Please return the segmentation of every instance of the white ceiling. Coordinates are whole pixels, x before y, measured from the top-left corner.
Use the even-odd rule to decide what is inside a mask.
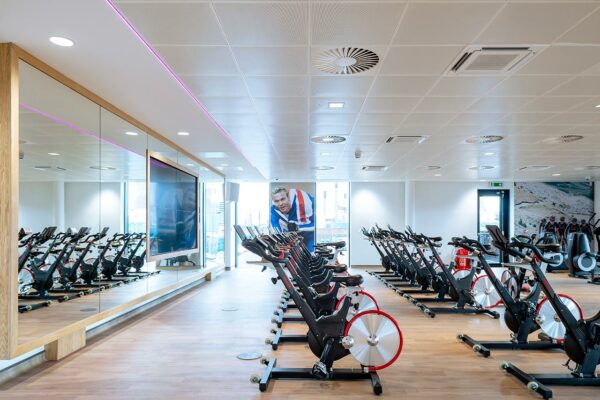
[[[103,0],[39,2],[37,8],[23,5],[32,1],[0,0],[0,6],[11,12],[0,13],[0,40],[14,41],[194,153],[226,152],[229,164],[242,166],[245,171],[224,171],[234,178],[256,179],[256,167],[265,178],[381,180],[410,179],[468,180],[487,179],[565,179],[600,178],[599,173],[584,168],[600,161],[600,83],[600,1],[551,1],[328,1],[114,1],[118,7],[234,141],[235,146],[222,136],[185,92]],[[499,76],[451,76],[445,72],[470,45],[537,46],[541,49],[530,62],[510,74]],[[378,53],[381,62],[372,70],[353,76],[333,76],[311,67],[313,57],[326,49],[345,46],[363,47]],[[317,145],[309,142],[311,135],[339,134],[349,137],[345,145]],[[48,31],[74,38],[76,47],[60,50],[47,43]],[[422,144],[384,144],[389,135],[427,135]],[[472,135],[503,135],[506,139],[496,144],[470,145],[463,142]],[[547,144],[544,139],[568,134],[585,135],[583,140],[569,144]],[[362,165],[389,165],[387,172],[361,172]],[[549,165],[541,172],[522,172],[519,168],[529,165]],[[345,102],[344,110],[330,110],[326,105],[331,101]],[[173,132],[186,129],[194,134],[187,138],[174,137]],[[468,168],[482,164],[496,167],[490,170],[475,171]],[[314,171],[320,165],[335,165],[334,171]],[[428,165],[442,166],[438,171],[426,171]],[[360,159],[354,159],[357,148],[363,153]],[[206,159],[217,167],[222,160]]]

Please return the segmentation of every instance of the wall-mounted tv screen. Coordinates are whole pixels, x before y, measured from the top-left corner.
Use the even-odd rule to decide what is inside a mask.
[[[169,160],[149,152],[148,157],[148,183],[148,236],[149,240],[148,245],[149,257],[156,259],[172,257],[189,254],[198,249],[198,177],[190,171],[186,171]]]

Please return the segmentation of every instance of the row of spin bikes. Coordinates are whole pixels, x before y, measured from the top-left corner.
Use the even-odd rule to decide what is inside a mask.
[[[378,395],[382,393],[382,386],[377,372],[388,367],[394,363],[401,353],[403,344],[402,333],[396,321],[388,314],[380,310],[377,301],[361,287],[363,276],[349,274],[347,266],[338,263],[337,256],[345,246],[345,242],[323,243],[317,245],[314,255],[307,249],[300,234],[296,232],[278,233],[272,230],[265,234],[258,229],[235,225],[235,229],[244,248],[261,257],[265,269],[273,267],[277,276],[272,278],[273,284],[283,282],[284,290],[272,320],[277,327],[272,329],[273,337],[266,340],[274,351],[286,343],[307,343],[310,350],[317,359],[312,368],[280,368],[276,366],[277,358],[264,358],[260,361],[266,365],[263,374],[252,376],[251,381],[259,385],[260,391],[266,391],[271,380],[280,379],[336,380],[365,380],[371,383],[374,393]],[[309,331],[304,335],[283,334],[282,325],[288,322],[306,323]],[[333,368],[334,362],[350,355],[360,364],[359,368]],[[292,315],[287,313],[291,309],[298,310]]]
[[[546,399],[552,398],[551,385],[588,386],[600,386],[596,370],[600,362],[600,312],[590,318],[584,318],[581,308],[573,298],[556,292],[545,276],[546,267],[563,263],[558,244],[534,244],[533,238],[521,237],[508,240],[497,226],[489,225],[487,229],[492,239],[492,246],[485,246],[477,240],[453,237],[449,244],[454,250],[449,264],[444,263],[438,249],[442,246],[442,238],[417,234],[409,228],[404,232],[376,227],[369,230],[363,228],[363,233],[380,254],[384,271],[369,272],[432,318],[439,314],[477,314],[500,318],[497,307],[504,306],[503,318],[510,333],[506,341],[479,341],[465,334],[458,334],[457,338],[485,357],[489,357],[492,350],[535,350],[558,349],[564,351],[568,358],[566,365],[570,372],[565,374],[528,374],[509,362],[502,363],[501,368],[521,381],[530,390],[538,393]],[[512,258],[512,262],[494,263],[490,260],[499,259],[495,250]],[[439,306],[440,303],[450,303],[450,307]],[[537,333],[537,337],[530,341],[530,336]],[[493,269],[502,267],[501,274]]]

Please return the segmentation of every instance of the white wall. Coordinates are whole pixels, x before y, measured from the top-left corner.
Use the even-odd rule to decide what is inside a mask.
[[[69,227],[76,227],[87,226],[96,231],[106,226],[110,228],[109,234],[113,234],[117,232],[123,232],[124,208],[124,202],[121,183],[104,183],[100,184],[96,182],[70,182],[65,184],[65,225]]]
[[[489,184],[484,182],[415,182],[414,194],[415,214],[415,222],[413,227],[416,232],[432,236],[441,236],[445,242],[441,252],[444,256],[448,255],[451,249],[446,244],[452,236],[465,236],[477,239],[477,189],[490,189]],[[514,215],[513,182],[504,182],[502,189],[510,189],[510,210],[511,220],[509,224],[512,233],[514,221]]]
[[[19,187],[19,227],[24,227],[29,228],[34,232],[40,231],[47,226],[57,226],[59,230],[64,228],[61,223],[65,223],[60,218],[55,211],[60,200],[58,199],[57,182],[20,182]]]
[[[350,187],[350,265],[380,265],[381,261],[377,252],[364,237],[361,231],[362,227],[370,227],[377,223],[382,227],[386,227],[388,223],[393,227],[403,229],[405,224],[405,186],[403,182],[351,182]]]

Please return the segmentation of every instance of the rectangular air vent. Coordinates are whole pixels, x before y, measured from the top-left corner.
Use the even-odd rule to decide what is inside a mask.
[[[394,143],[415,144],[419,144],[423,142],[426,138],[426,136],[401,136],[397,135],[399,136],[393,136],[389,137],[386,141],[386,143]]]
[[[388,169],[388,167],[386,166],[382,166],[371,165],[367,166],[363,166],[362,169],[363,171],[376,172],[384,171]]]
[[[465,51],[451,67],[448,73],[454,75],[491,75],[501,75],[506,74],[523,65],[531,59],[531,57],[540,51],[540,46],[536,46],[535,49],[531,46],[515,47],[488,47],[470,46]]]

